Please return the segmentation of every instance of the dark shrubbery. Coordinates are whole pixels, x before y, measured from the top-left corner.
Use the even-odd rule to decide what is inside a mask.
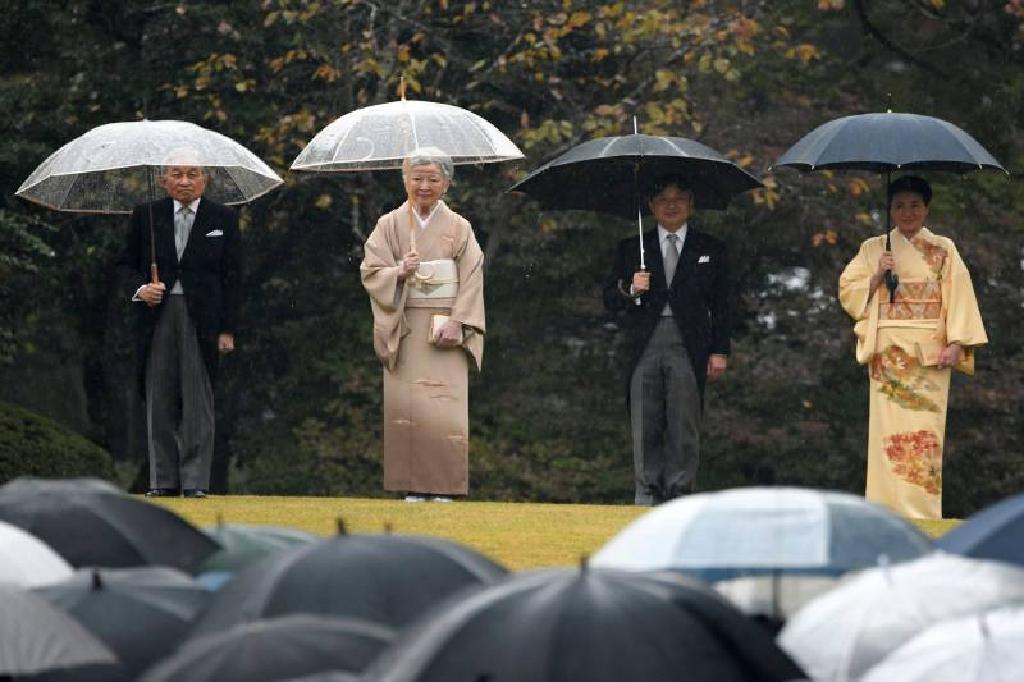
[[[21,475],[49,478],[78,477],[90,476],[113,480],[115,476],[112,458],[107,452],[83,437],[66,429],[53,421],[11,404],[0,402],[0,484]]]

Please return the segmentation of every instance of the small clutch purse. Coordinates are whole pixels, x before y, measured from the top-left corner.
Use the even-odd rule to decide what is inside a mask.
[[[431,319],[429,338],[430,343],[436,343],[436,338],[442,327],[449,321],[450,317],[446,315],[438,314],[433,314],[430,319]],[[460,329],[458,340],[459,345],[463,342],[463,334],[461,328]]]

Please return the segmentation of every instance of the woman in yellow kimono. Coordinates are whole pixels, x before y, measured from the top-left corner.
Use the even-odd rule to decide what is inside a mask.
[[[369,295],[374,321],[374,349],[383,366],[383,412],[382,454],[385,490],[407,492],[406,501],[451,501],[451,495],[465,495],[468,491],[468,367],[471,360],[478,370],[482,362],[484,332],[483,255],[469,222],[448,208],[442,198],[451,183],[453,167],[450,158],[437,148],[414,150],[405,161],[402,173],[408,199],[400,207],[382,216],[365,244],[360,279]]]
[[[970,276],[952,240],[935,234],[925,227],[932,190],[926,181],[916,176],[903,176],[889,185],[891,219],[896,226],[890,234],[892,251],[885,251],[885,235],[867,239],[839,278],[839,296],[844,309],[856,320],[857,361],[868,366],[870,385],[866,497],[910,518],[941,518],[942,456],[950,375],[953,368],[973,376],[975,348],[987,341]],[[889,269],[899,278],[892,304],[883,277]]]

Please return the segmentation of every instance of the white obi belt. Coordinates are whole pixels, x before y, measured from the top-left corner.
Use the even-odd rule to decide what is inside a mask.
[[[421,262],[416,271],[406,282],[410,285],[408,297],[418,299],[452,299],[457,296],[459,282],[457,264],[453,259],[441,259]]]

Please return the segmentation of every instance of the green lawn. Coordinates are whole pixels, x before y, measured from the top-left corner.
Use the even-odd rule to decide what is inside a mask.
[[[440,536],[471,546],[513,570],[550,566],[576,565],[581,557],[593,553],[628,523],[647,509],[630,505],[593,505],[484,502],[422,503],[413,504],[398,500],[321,497],[214,496],[203,500],[165,498],[158,501],[198,526],[214,525],[221,518],[224,522],[289,526],[322,535],[336,533],[339,518],[350,532],[382,532],[389,526],[394,533]],[[917,521],[918,526],[932,536],[940,535],[956,524],[957,520]]]

